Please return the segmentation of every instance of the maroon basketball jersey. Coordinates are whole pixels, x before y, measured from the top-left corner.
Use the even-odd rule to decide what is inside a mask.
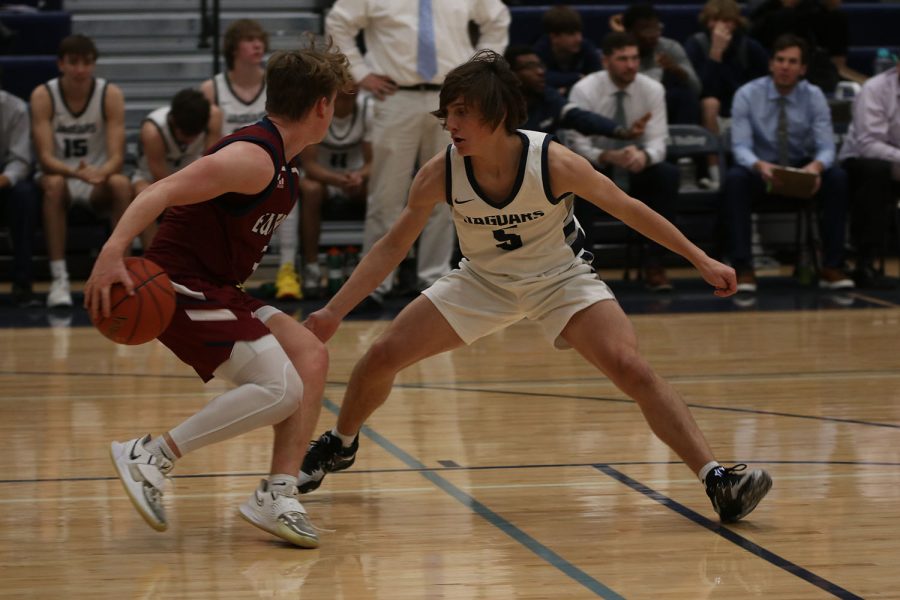
[[[145,256],[160,265],[176,283],[181,279],[199,279],[220,285],[240,285],[253,273],[265,253],[273,233],[291,210],[298,197],[299,173],[285,157],[283,142],[277,129],[267,117],[258,122],[239,130],[221,140],[206,153],[211,154],[234,142],[247,141],[263,147],[271,156],[274,166],[274,176],[269,185],[257,195],[227,193],[211,200],[196,204],[168,207],[153,241]]]

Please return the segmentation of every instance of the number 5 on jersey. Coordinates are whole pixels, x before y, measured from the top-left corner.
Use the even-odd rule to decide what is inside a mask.
[[[500,243],[495,246],[503,250],[510,251],[517,249],[524,245],[520,236],[516,234],[507,232],[503,229],[497,229],[492,232],[495,239]]]

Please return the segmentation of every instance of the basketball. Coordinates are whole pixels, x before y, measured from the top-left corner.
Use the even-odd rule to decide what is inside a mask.
[[[114,284],[110,290],[110,315],[107,319],[100,315],[96,319],[92,316],[93,325],[105,336],[116,343],[130,345],[143,344],[158,337],[168,326],[172,318],[176,303],[174,289],[165,271],[152,261],[142,258],[130,257],[125,259],[125,264],[134,284],[134,294],[130,296],[126,294],[124,285]]]

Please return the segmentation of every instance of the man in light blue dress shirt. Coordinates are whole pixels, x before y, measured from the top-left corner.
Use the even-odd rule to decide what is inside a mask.
[[[824,245],[823,267],[819,279],[820,287],[834,289],[853,287],[853,282],[843,271],[845,230],[848,204],[848,177],[835,162],[835,144],[829,107],[822,90],[802,79],[806,71],[808,48],[803,40],[791,35],[785,35],[776,40],[769,66],[770,75],[750,81],[736,92],[732,108],[732,148],[736,164],[727,173],[723,193],[725,223],[729,236],[727,244],[732,263],[738,274],[738,292],[756,292],[756,278],[752,267],[751,244],[751,214],[753,201],[765,195],[772,180],[773,169],[779,165],[799,168],[817,175],[815,199],[823,214],[822,234]]]

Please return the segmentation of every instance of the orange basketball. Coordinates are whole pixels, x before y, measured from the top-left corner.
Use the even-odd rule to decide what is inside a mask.
[[[103,335],[117,343],[131,345],[142,344],[158,337],[168,326],[172,318],[176,304],[174,289],[168,276],[157,264],[144,258],[130,257],[125,259],[125,263],[134,284],[134,295],[126,295],[124,285],[116,284],[110,289],[110,317],[98,316],[96,320],[92,317],[93,324]]]

